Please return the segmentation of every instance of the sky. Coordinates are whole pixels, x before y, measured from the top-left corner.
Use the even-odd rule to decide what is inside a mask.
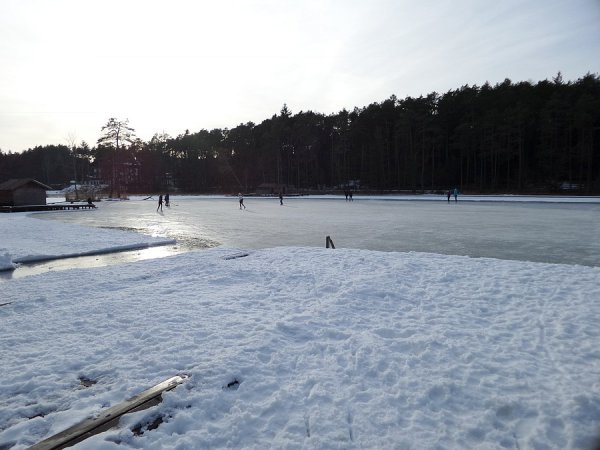
[[[349,0],[224,0],[218,1],[172,0],[168,2],[152,0],[0,0],[0,150],[18,152],[40,145],[81,143],[95,144],[109,118],[127,119],[139,138],[147,141],[158,132],[173,136],[202,129],[231,128],[246,122],[258,123],[280,112],[284,102],[293,114],[308,110],[328,114],[385,100],[394,94],[399,98],[446,92],[464,85],[496,84],[509,77],[513,82],[552,79],[560,70],[565,80],[576,80],[588,73],[600,73],[600,0],[509,0],[495,3],[481,0],[374,0],[369,2]]]

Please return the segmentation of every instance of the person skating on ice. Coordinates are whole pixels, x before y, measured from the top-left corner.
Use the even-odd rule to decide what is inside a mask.
[[[159,208],[162,213],[163,208],[163,197],[161,193],[159,196],[157,210],[158,213]]]

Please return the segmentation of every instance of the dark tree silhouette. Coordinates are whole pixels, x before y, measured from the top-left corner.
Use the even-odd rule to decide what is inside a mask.
[[[137,140],[127,122],[111,118],[103,128],[96,148],[82,146],[75,150],[60,146],[37,147],[21,153],[0,153],[0,177],[32,176],[50,184],[66,183],[73,174],[95,173],[119,193],[122,186],[137,192],[177,189],[187,192],[250,192],[266,184],[282,189],[306,192],[341,189],[350,187],[379,192],[406,191],[442,191],[452,187],[475,193],[501,192],[528,193],[565,192],[583,194],[600,193],[600,77],[589,73],[574,82],[564,81],[560,72],[556,77],[536,83],[504,81],[495,85],[463,86],[445,93],[399,99],[393,96],[381,102],[329,115],[309,111],[293,114],[285,103],[278,113],[258,124],[247,123],[228,129],[186,131],[174,138],[158,133],[148,142]]]

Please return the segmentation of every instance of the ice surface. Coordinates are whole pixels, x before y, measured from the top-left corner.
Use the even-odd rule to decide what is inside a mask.
[[[431,197],[426,201],[402,201],[405,197],[383,199],[355,197],[354,202],[345,202],[343,197],[299,198],[286,198],[282,207],[277,198],[245,198],[247,210],[239,210],[237,198],[172,196],[172,208],[164,208],[163,214],[157,213],[155,201],[100,202],[96,212],[46,214],[42,217],[88,225],[137,230],[144,233],[177,239],[178,245],[185,248],[203,248],[221,245],[248,248],[265,248],[277,246],[304,246],[325,247],[325,236],[330,235],[337,248],[356,248],[386,251],[415,251],[520,260],[600,266],[600,199],[587,198],[588,203],[563,202],[553,203],[530,197],[519,202],[496,201],[505,197],[492,197],[485,201],[463,201],[447,203],[444,197]]]

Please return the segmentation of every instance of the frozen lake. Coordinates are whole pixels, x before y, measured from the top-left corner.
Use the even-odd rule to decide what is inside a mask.
[[[354,202],[346,202],[343,197],[317,198],[300,197],[284,199],[284,206],[279,206],[279,199],[250,197],[245,199],[247,210],[239,210],[237,197],[175,197],[162,213],[156,211],[156,200],[133,200],[118,202],[99,202],[95,211],[45,213],[36,217],[99,227],[126,229],[177,239],[176,252],[218,246],[246,248],[261,248],[281,246],[302,246],[325,247],[325,236],[331,236],[336,248],[354,248],[387,251],[412,251],[518,260],[600,266],[600,203],[560,203],[487,201],[447,203],[445,198],[433,201],[355,198]]]

